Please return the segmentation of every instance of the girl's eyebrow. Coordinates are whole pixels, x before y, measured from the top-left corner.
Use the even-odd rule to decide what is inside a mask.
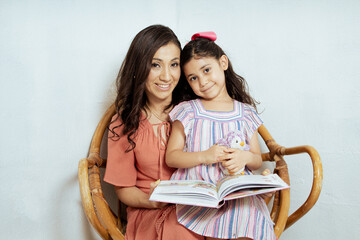
[[[205,68],[210,65],[212,64],[206,64],[202,66],[199,70],[201,70]],[[196,74],[192,73],[187,76],[188,78]]]
[[[178,57],[174,57],[176,58],[171,59],[171,61],[179,60],[181,58]],[[153,60],[162,61],[164,61],[162,59],[158,58],[153,58]]]
[[[199,69],[201,70],[205,68],[211,64],[206,64]]]

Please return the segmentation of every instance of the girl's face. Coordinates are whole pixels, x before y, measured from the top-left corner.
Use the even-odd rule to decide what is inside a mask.
[[[229,97],[228,93],[226,89],[225,79],[225,75],[224,71],[228,68],[228,58],[224,55],[218,60],[212,57],[193,58],[187,63],[183,66],[183,70],[186,78],[195,94],[201,98],[208,100],[217,100],[226,99]]]
[[[159,48],[153,57],[151,69],[147,78],[146,83],[146,94],[149,102],[162,102],[166,101],[168,105],[172,98],[172,93],[178,82],[180,77],[181,72],[180,67],[180,49],[174,43],[170,43],[166,45]]]

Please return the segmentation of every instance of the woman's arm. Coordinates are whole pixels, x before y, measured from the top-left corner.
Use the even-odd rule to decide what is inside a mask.
[[[193,167],[200,164],[209,164],[214,163],[219,161],[220,156],[224,155],[226,147],[217,145],[213,145],[212,147],[205,151],[197,152],[184,152],[183,150],[185,145],[186,137],[184,133],[184,127],[180,121],[176,120],[173,124],[170,136],[168,143],[166,154],[166,162],[169,167],[178,168],[188,168]]]
[[[161,208],[167,205],[167,203],[156,202],[152,201],[149,200],[149,197],[154,189],[158,184],[160,182],[154,182],[150,184],[150,193],[148,194],[145,193],[138,188],[134,186],[130,187],[121,187],[115,186],[115,191],[120,201],[127,205],[128,206],[136,208]]]
[[[255,170],[261,167],[262,163],[261,152],[258,137],[257,131],[255,131],[251,139],[250,140],[249,147],[250,145],[250,151],[243,151],[239,149],[235,149],[231,148],[224,150],[228,153],[221,157],[222,162],[223,166],[233,173],[238,171],[245,166],[246,166],[251,170]]]

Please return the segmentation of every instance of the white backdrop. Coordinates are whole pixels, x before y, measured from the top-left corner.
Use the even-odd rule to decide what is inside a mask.
[[[236,1],[160,1],[71,0],[58,1],[46,0],[22,1],[0,0],[0,113],[1,117],[0,154],[0,239],[100,239],[88,223],[82,209],[77,178],[78,161],[86,156],[90,140],[99,119],[114,98],[114,81],[121,63],[132,39],[137,32],[149,25],[159,23],[171,27],[178,36],[182,44],[186,43],[194,32],[213,30],[218,34],[218,43],[227,53],[238,73],[246,78],[253,96],[260,101],[261,115],[274,138],[281,144],[289,147],[306,144],[314,146],[322,157],[324,172],[323,190],[315,207],[303,218],[283,234],[281,239],[357,239],[357,229],[360,224],[359,187],[359,141],[360,67],[360,2],[356,0],[338,1],[311,0],[293,1],[285,0],[263,1],[256,0]],[[302,193],[310,191],[311,162],[304,156],[288,158],[292,182],[291,212],[307,197]]]

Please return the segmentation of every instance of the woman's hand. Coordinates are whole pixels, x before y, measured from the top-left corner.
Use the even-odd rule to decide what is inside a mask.
[[[160,183],[160,179],[156,181],[151,183],[150,184],[149,199],[154,190]],[[151,201],[153,205],[153,208],[162,208],[164,207],[169,204],[167,203],[153,201]]]
[[[259,196],[263,198],[264,199],[271,198],[275,192],[270,192],[268,193],[260,194]],[[272,172],[268,169],[265,169],[261,174],[264,176],[268,175]]]

